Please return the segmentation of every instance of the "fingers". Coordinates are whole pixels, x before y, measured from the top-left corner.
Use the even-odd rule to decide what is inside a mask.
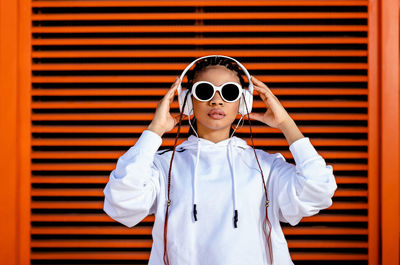
[[[171,94],[174,95],[175,91],[177,88],[180,82],[180,80],[178,76],[175,81],[171,86],[171,88],[167,91],[166,95],[169,95],[170,97]]]
[[[178,123],[180,118],[180,114],[177,115],[173,117],[175,124],[176,126],[177,124]],[[182,118],[183,120],[183,117]]]
[[[266,84],[252,76],[252,80],[255,87],[260,88],[261,88],[262,91],[265,91],[271,93],[273,95],[272,91],[270,90]]]
[[[257,113],[250,113],[249,116],[250,118],[255,120],[262,121],[263,114]]]
[[[267,100],[267,96],[265,95],[265,91],[260,90],[262,91],[260,91],[258,88],[254,87],[256,91],[258,91],[260,96],[263,101],[266,101]]]
[[[254,86],[254,91],[255,89],[258,93],[259,91],[259,96],[260,96],[263,102],[267,104],[268,97],[269,98],[273,98],[273,96],[271,94],[264,90],[258,87]]]
[[[264,83],[257,79],[253,76],[251,76],[253,82],[254,88],[254,89],[260,93],[260,95],[264,102],[264,99],[265,98],[270,96],[278,100],[278,99],[272,92],[265,83]],[[265,95],[264,96],[264,98],[262,97],[261,95]]]
[[[170,91],[167,91],[171,94],[169,96],[170,102],[171,105],[174,99],[175,93],[180,83],[180,80],[177,76],[177,78],[170,89]]]
[[[170,88],[166,93],[161,101],[168,100],[170,104],[172,103],[174,98],[176,89],[177,89],[180,82],[180,78],[178,76],[173,84],[172,84]]]
[[[259,87],[261,87],[271,92],[272,93],[269,89],[267,85],[261,81],[257,79],[253,76],[251,76],[253,83],[254,84]]]
[[[181,78],[177,77],[174,82],[173,84],[172,84],[170,89],[173,90],[176,86],[177,88],[178,83],[179,84],[180,79]]]

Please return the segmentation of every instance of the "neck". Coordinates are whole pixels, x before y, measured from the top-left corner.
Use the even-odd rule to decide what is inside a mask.
[[[210,141],[216,143],[229,138],[230,128],[230,127],[219,129],[221,130],[211,130],[202,126],[200,125],[202,124],[197,124],[197,132],[199,137]]]

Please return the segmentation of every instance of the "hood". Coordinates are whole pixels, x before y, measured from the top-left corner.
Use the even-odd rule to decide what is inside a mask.
[[[197,149],[199,145],[198,142],[199,141],[201,145],[201,147],[227,147],[229,144],[233,146],[239,147],[243,149],[250,148],[246,141],[236,136],[231,137],[216,143],[213,142],[209,140],[199,137],[199,138],[194,135],[190,135],[187,140],[180,144],[178,148],[189,149]]]
[[[234,211],[233,214],[233,224],[234,228],[237,228],[238,216],[239,210],[237,206],[236,180],[235,173],[235,164],[236,164],[233,160],[233,153],[235,148],[245,149],[250,148],[246,141],[238,137],[234,136],[216,143],[206,139],[197,137],[193,135],[190,135],[187,141],[185,141],[179,145],[179,149],[190,149],[197,150],[196,160],[193,175],[193,187],[192,185],[193,193],[193,212],[194,220],[197,221],[197,211],[196,207],[198,203],[196,194],[197,178],[197,169],[200,162],[199,159],[201,150],[207,150],[211,147],[225,148],[228,155],[229,163],[232,179],[233,193],[232,202]]]

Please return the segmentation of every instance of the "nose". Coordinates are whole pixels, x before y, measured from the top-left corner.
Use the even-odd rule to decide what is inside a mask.
[[[219,91],[217,91],[214,96],[209,102],[210,105],[213,106],[223,106],[224,104],[224,102],[219,93]]]

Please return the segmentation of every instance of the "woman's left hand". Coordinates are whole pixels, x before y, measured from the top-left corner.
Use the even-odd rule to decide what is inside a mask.
[[[252,119],[254,119],[264,123],[274,128],[281,128],[286,122],[290,122],[292,119],[284,108],[281,104],[278,99],[264,83],[252,76],[252,79],[254,90],[258,91],[261,98],[264,103],[265,103],[267,110],[265,113],[250,113],[249,116]]]

